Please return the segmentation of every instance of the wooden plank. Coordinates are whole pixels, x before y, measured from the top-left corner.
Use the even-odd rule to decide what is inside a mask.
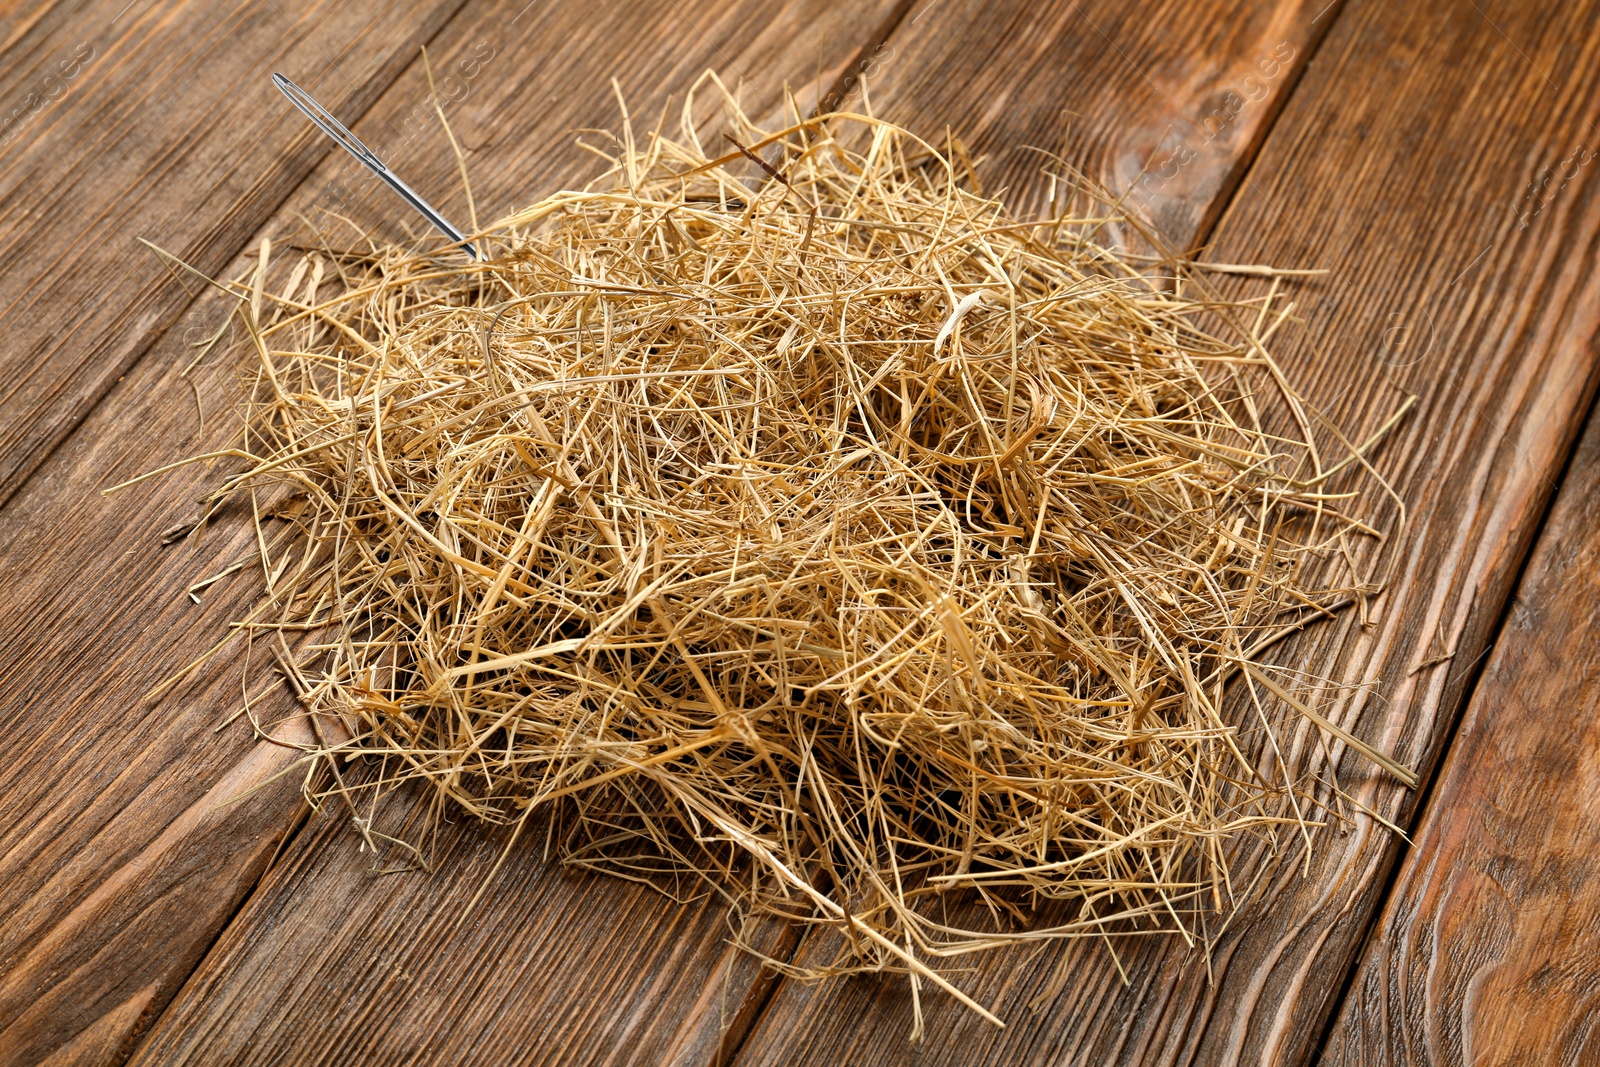
[[[235,727],[212,733],[248,686],[264,724],[286,717],[291,705],[255,649],[242,671],[238,649],[152,705],[141,695],[216,642],[262,584],[258,567],[206,589],[195,606],[183,590],[251,552],[252,536],[237,511],[197,545],[161,546],[161,532],[187,516],[215,474],[196,468],[108,500],[97,489],[181,456],[228,442],[233,363],[213,356],[186,380],[180,373],[224,316],[226,301],[208,292],[135,366],[0,512],[0,720],[6,724],[0,796],[0,1062],[98,1062],[122,1056],[167,1004],[259,879],[297,815],[292,775],[237,804],[219,806],[292,766],[296,753]],[[747,95],[751,107],[772,106],[789,60],[794,81],[846,65],[896,14],[893,1],[838,10],[816,1],[770,11],[755,3],[648,5],[567,2],[530,6],[523,2],[473,4],[443,30],[429,52],[486,215],[594,171],[594,159],[573,145],[574,130],[614,121],[613,72],[652,120],[663,99],[657,84],[685,85],[711,64],[764,72],[768,96]],[[565,1014],[563,985],[589,966],[608,976],[666,966],[665,977],[694,985],[699,1001],[673,1009],[683,986],[657,986],[597,1035],[618,1044],[670,1032],[715,1045],[724,1026],[744,1026],[742,995],[759,985],[753,962],[726,949],[721,907],[676,908],[622,881],[569,878],[532,858],[505,877],[521,889],[479,915],[507,951],[525,958],[571,915],[618,929],[616,954],[588,957],[565,942],[528,982],[561,1032],[587,1033],[584,1017]],[[469,828],[450,840],[452,879],[373,879],[343,818],[295,853],[287,885],[312,862],[346,863],[331,884],[414,916],[441,916],[471,895],[503,839]],[[409,180],[450,214],[465,218],[454,161],[432,115],[423,70],[415,60],[355,128]],[[306,236],[298,218],[334,208],[369,229],[398,225],[399,205],[338,152],[274,216],[265,229],[282,243]],[[460,961],[446,943],[440,959],[409,962],[418,1030],[425,1033],[440,970]],[[238,162],[239,182],[272,168],[305,124],[298,118],[263,143],[259,162]],[[143,250],[119,264],[130,291],[169,284],[161,262]],[[218,270],[231,276],[254,258],[253,250]],[[290,718],[279,730],[304,736],[305,724]],[[282,100],[270,99],[271,115],[293,115]],[[167,245],[168,230],[141,231]]]
[[[151,271],[136,235],[160,236],[198,262],[220,267],[328,149],[274,109],[259,66],[280,66],[343,107],[366,107],[460,3],[452,0],[416,5],[400,20],[389,3],[238,5],[60,2],[0,10],[0,121],[0,332],[0,500],[190,298],[169,276]],[[0,701],[8,731],[1,863],[7,908],[0,932],[0,1059],[26,1063],[52,1048],[80,1061],[124,1047],[147,1014],[165,1003],[271,854],[267,837],[220,849],[213,860],[234,877],[218,877],[207,900],[182,900],[184,883],[212,867],[170,849],[175,827],[197,832],[218,820],[208,790],[244,783],[263,772],[262,759],[235,745],[228,758],[199,763],[187,788],[166,788],[172,767],[139,759],[141,742],[204,736],[204,718],[151,718],[107,748],[108,760],[80,759],[114,723],[74,717],[96,684],[126,671],[117,644],[151,622],[122,615],[114,581],[92,595],[85,576],[118,559],[117,537],[83,541],[75,569],[39,565],[67,532],[90,533],[58,512],[46,538],[30,537],[27,518],[13,511],[3,521],[8,619],[0,675],[11,686]],[[100,953],[110,939],[126,946],[147,939],[142,960],[119,969]],[[256,168],[232,168],[248,151],[268,147]],[[60,833],[64,818],[89,818],[77,834]],[[280,831],[285,793],[267,807]],[[129,835],[99,833],[117,825],[140,828]],[[48,960],[48,981],[29,965]],[[50,737],[65,743],[44,759]],[[107,655],[93,667],[96,641]],[[88,481],[68,492],[92,494]],[[55,608],[40,596],[54,587]]]
[[[740,1037],[743,1023],[736,1015],[759,1007],[764,993],[749,960],[722,946],[721,907],[712,901],[687,910],[637,897],[637,889],[601,879],[570,879],[548,871],[535,850],[517,851],[464,932],[449,931],[462,902],[476,892],[502,839],[473,831],[451,832],[437,877],[373,881],[347,830],[322,828],[290,848],[288,866],[267,879],[141,1049],[138,1062],[164,1063],[251,1057],[251,1050],[292,1047],[304,1058],[341,1058],[503,1061],[534,1047],[552,1061],[702,1062]],[[1154,75],[1181,70],[1199,96],[1160,100],[1161,106],[1197,114],[1246,60],[1158,52],[1165,60],[1145,59]],[[458,112],[457,129],[468,145],[536,144],[504,103],[488,100]],[[1242,3],[1225,10],[1256,33],[1230,30],[1231,49],[1271,54],[1283,6]],[[1060,50],[1079,49],[1089,85],[1101,78],[1135,78],[1100,37],[1066,39]],[[953,4],[894,36],[901,48],[922,37],[946,42],[973,13]],[[896,64],[913,73],[922,61],[886,48],[866,55],[888,84]],[[1271,110],[1262,101],[1227,131],[1241,147],[1253,141],[1247,124],[1264,122]],[[1040,61],[1037,76],[1052,71],[1047,91],[1078,80],[1073,67]],[[785,62],[803,72],[814,65],[814,48],[802,44],[785,52]],[[606,38],[641,36],[607,21],[624,17],[610,12],[594,21]],[[496,180],[504,190],[523,191],[496,171],[478,191],[481,203]],[[1301,7],[1296,40],[1305,46],[1314,9]],[[606,115],[605,88],[588,104],[590,117]],[[1168,122],[1151,119],[1139,138],[1158,138]],[[1214,62],[1216,81],[1197,77],[1195,67]],[[774,955],[786,949],[776,932],[769,932]],[[1061,21],[1053,8],[1039,17]],[[499,166],[485,149],[482,163]],[[447,184],[449,171],[432,172]],[[682,956],[665,954],[676,943]]]
[[[27,17],[0,18],[0,31],[12,38],[0,74],[0,123],[10,116],[0,149],[0,337],[0,499],[2,503],[190,300],[182,286],[127,267],[148,257],[136,239],[154,236],[203,270],[219,270],[330,148],[327,141],[286,114],[264,71],[281,69],[337,110],[364,111],[463,0],[432,0],[416,6],[369,0],[354,4],[307,0],[268,4],[78,0],[41,6]]]
[[[338,1063],[587,1063],[609,1059],[638,1063],[703,1064],[712,1061],[723,1033],[747,1028],[747,994],[758,979],[759,961],[727,945],[731,933],[719,899],[674,905],[650,889],[607,876],[566,874],[539,859],[539,833],[495,875],[505,836],[474,829],[445,834],[437,874],[376,875],[345,820],[320,819],[227,931],[133,1061],[137,1063],[266,1063],[290,1048],[299,1061]],[[493,890],[461,927],[456,925],[469,898],[493,875]],[[758,946],[781,950],[781,931],[769,928],[755,938]]]
[[[55,6],[56,0],[41,3],[30,0],[6,0],[0,3],[0,56],[4,56],[9,62],[15,62],[17,57],[11,54],[12,47],[25,37],[28,30],[48,15]],[[5,134],[23,114],[32,109],[24,96],[23,100],[8,101],[0,114],[0,141],[4,140]],[[50,95],[47,88],[46,97]]]
[[[1600,418],[1591,417],[1585,439],[1575,456],[1443,767],[1440,776],[1334,1027],[1322,1062],[1331,1065],[1405,1063],[1498,1065],[1521,1062],[1535,1049],[1539,1062],[1581,1064],[1600,1062],[1600,686],[1600,499],[1592,489],[1600,463]]]
[[[1375,683],[1332,704],[1331,719],[1427,775],[1442,749],[1595,387],[1600,297],[1594,262],[1600,231],[1600,197],[1576,146],[1594,142],[1600,91],[1594,5],[1427,2],[1403,5],[1350,0],[1312,62],[1211,240],[1214,258],[1331,270],[1295,290],[1306,329],[1279,336],[1280,357],[1318,405],[1359,440],[1413,391],[1421,400],[1376,461],[1412,509],[1394,580],[1363,629],[1353,613],[1283,650],[1283,659],[1349,684]],[[910,1047],[911,1003],[902,978],[808,986],[784,981],[739,1056],[738,1063],[1301,1063],[1308,1057],[1377,906],[1398,849],[1394,837],[1364,815],[1347,828],[1318,831],[1310,863],[1292,838],[1274,862],[1242,849],[1234,884],[1261,879],[1247,913],[1219,939],[1208,964],[1173,938],[1126,943],[1118,949],[1127,985],[1103,947],[1091,943],[988,960],[960,977],[965,990],[1009,1020],[1000,1032],[946,999],[929,995],[927,1045]],[[1334,745],[1341,780],[1358,800],[1391,819],[1409,820],[1415,796]],[[1322,744],[1304,727],[1291,736],[1287,755],[1300,767],[1325,767]],[[1138,27],[1163,25],[1142,13],[1115,42],[1138,66]],[[799,961],[826,962],[829,947],[821,937],[802,944]],[[1544,167],[1564,175],[1532,187]]]
[[[979,164],[985,190],[1000,191],[1018,214],[1048,210],[1052,185],[1042,174],[1054,153],[1118,192],[1124,192],[1173,244],[1184,248],[1209,229],[1298,77],[1307,54],[1336,16],[1338,4],[1223,0],[1133,6],[1106,2],[978,3],[973,0],[935,0],[918,5],[881,49],[867,58],[867,93],[879,113],[942,145],[949,125]]]

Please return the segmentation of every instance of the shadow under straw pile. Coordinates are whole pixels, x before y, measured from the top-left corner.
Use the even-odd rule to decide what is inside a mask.
[[[504,219],[476,239],[486,261],[385,245],[339,256],[339,293],[295,299],[271,328],[258,322],[243,449],[252,459],[215,494],[290,492],[302,549],[278,579],[269,614],[309,629],[303,700],[346,724],[314,757],[366,753],[381,770],[320,779],[319,794],[391,791],[412,781],[485,821],[517,824],[558,800],[567,859],[637,877],[691,872],[744,908],[836,927],[846,948],[828,972],[897,969],[994,1017],[939,975],[939,960],[1019,941],[1159,930],[1195,935],[1198,915],[1232,906],[1225,845],[1233,835],[1312,817],[1286,769],[1259,774],[1223,709],[1225,684],[1242,677],[1401,776],[1408,772],[1320,717],[1259,661],[1272,641],[1379,588],[1345,561],[1382,557],[1380,540],[1330,480],[1375,477],[1347,440],[1335,464],[1319,455],[1310,415],[1265,347],[1285,316],[1276,295],[1231,303],[1209,295],[1192,263],[1130,263],[1098,240],[1119,211],[1081,182],[1068,217],[1025,224],[966,187],[938,149],[869,116],[830,116],[769,134],[734,116],[740,147],[714,159],[687,128],[681,140],[626,138],[605,178]],[[979,930],[950,927],[937,901],[952,890],[978,893],[1000,920]],[[1067,901],[1066,919],[1045,929],[1025,916],[1045,899]]]

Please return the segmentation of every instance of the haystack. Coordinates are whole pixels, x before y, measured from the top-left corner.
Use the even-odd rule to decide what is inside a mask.
[[[362,243],[335,223],[276,296],[262,278],[235,283],[252,344],[238,470],[210,498],[213,507],[244,494],[293,525],[288,547],[266,562],[276,584],[243,630],[261,641],[301,632],[292,667],[309,708],[345,726],[314,749],[316,797],[341,794],[368,817],[377,799],[422,802],[408,841],[420,861],[442,805],[522,832],[538,815],[567,861],[658,881],[701,878],[738,908],[836,928],[846,948],[827,972],[900,970],[993,1017],[940,973],[944,960],[1018,941],[1164,931],[1191,938],[1235,901],[1226,862],[1234,837],[1327,819],[1293,768],[1260,760],[1287,718],[1313,716],[1331,741],[1406,778],[1399,766],[1322,717],[1320,689],[1264,658],[1279,639],[1378,592],[1387,552],[1381,532],[1363,520],[1362,486],[1383,488],[1358,445],[1321,420],[1270,354],[1275,333],[1293,319],[1281,278],[1261,269],[1256,294],[1222,299],[1199,264],[1119,253],[1116,233],[1160,244],[1109,195],[1058,169],[1053,216],[1025,222],[971,184],[969,159],[866,114],[832,114],[759,130],[734,109],[728,138],[703,144],[687,109],[679,137],[619,135],[604,176],[481,229],[482,262],[436,242]],[[940,905],[956,892],[990,903],[993,922],[954,928]]]

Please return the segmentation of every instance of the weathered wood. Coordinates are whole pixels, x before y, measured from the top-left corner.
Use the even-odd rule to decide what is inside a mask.
[[[10,41],[0,72],[0,137],[0,401],[0,501],[4,501],[191,300],[178,282],[129,267],[148,258],[137,238],[154,238],[204,271],[219,270],[330,148],[325,139],[286,114],[265,72],[281,69],[337,110],[363,111],[463,0],[428,0],[396,18],[393,5],[372,0],[349,4],[310,0],[265,4],[89,0],[57,3],[0,23]]]
[[[344,819],[321,819],[230,927],[135,1058],[135,1063],[270,1063],[290,1049],[298,1063],[574,1063],[705,1064],[712,1060],[723,1032],[744,1027],[748,992],[758,977],[759,961],[730,947],[725,905],[717,898],[678,906],[647,888],[607,876],[570,874],[538,859],[541,833],[530,833],[527,861],[514,857],[494,874],[506,838],[477,828],[444,834],[437,873],[376,876]],[[491,876],[493,890],[459,927],[466,903]],[[769,929],[755,943],[781,951],[780,930]]]
[[[160,826],[145,821],[168,812],[173,795],[186,792],[170,773],[151,775],[125,811],[111,814],[102,796],[89,803],[92,814],[103,820],[89,849],[62,857],[63,848],[80,835],[50,839],[45,827],[33,827],[7,855],[7,868],[24,851],[56,866],[54,870],[26,873],[15,880],[42,893],[20,901],[7,923],[5,974],[0,983],[0,1008],[7,1024],[0,1034],[0,1049],[10,1063],[40,1062],[47,1052],[66,1063],[109,1062],[125,1057],[145,1023],[163,1006],[258,879],[284,832],[291,830],[295,782],[271,780],[291,767],[294,750],[262,741],[230,767],[216,768],[217,759],[197,760],[190,771],[221,770],[212,787]],[[68,798],[104,785],[106,796],[128,795],[127,776],[93,772],[99,768],[72,768],[83,776],[57,785]],[[235,820],[279,830],[249,837],[231,831]],[[309,731],[275,730],[276,737],[310,743]],[[36,933],[37,942],[17,945],[13,934]],[[234,802],[252,788],[267,787],[240,806]],[[204,736],[204,725],[185,715],[190,727]]]
[[[107,3],[7,4],[0,16],[0,358],[0,500],[5,497],[190,297],[169,276],[153,271],[135,236],[155,235],[204,264],[219,268],[328,148],[269,109],[259,64],[281,65],[342,107],[365,108],[459,3],[418,4],[402,23],[380,3],[249,5]],[[10,512],[0,519],[0,572],[7,574],[0,711],[7,737],[0,840],[0,1060],[26,1064],[54,1048],[69,1063],[125,1054],[142,1021],[167,1001],[266,863],[272,832],[198,856],[173,849],[176,831],[202,836],[219,821],[216,792],[263,772],[246,735],[236,734],[180,772],[162,754],[205,735],[214,713],[137,715],[137,669],[176,667],[161,611],[132,612],[157,549],[126,550],[140,516],[107,508],[98,524],[84,520],[96,477],[88,468],[55,514]],[[276,830],[286,826],[292,786],[245,806]],[[138,560],[143,570],[122,583],[99,583],[100,571]],[[241,155],[268,146],[255,168],[233,168]],[[145,633],[144,662],[126,660]],[[202,880],[208,892],[186,899],[183,889]],[[55,549],[75,536],[78,555]]]
[[[11,58],[8,54],[13,46],[26,35],[27,31],[45,17],[55,5],[55,0],[41,3],[30,0],[5,0],[0,6],[0,56]],[[3,111],[0,111],[0,124],[17,105],[8,102]]]
[[[1303,69],[1305,55],[1335,18],[1339,4],[1227,0],[1133,5],[1102,2],[985,3],[974,0],[933,0],[918,5],[884,46],[866,57],[866,92],[878,113],[905,125],[943,147],[948,125],[976,161],[985,191],[1001,191],[1015,212],[1047,211],[1053,186],[1044,175],[1058,157],[1123,194],[1180,249],[1208,231]],[[845,102],[860,106],[860,87]]]
[[[1439,756],[1595,387],[1600,294],[1593,257],[1600,234],[1600,198],[1573,148],[1593,140],[1600,92],[1594,5],[1429,2],[1402,5],[1350,0],[1311,63],[1211,240],[1213,258],[1331,270],[1294,290],[1306,329],[1278,335],[1277,352],[1317,405],[1360,440],[1413,391],[1421,400],[1375,461],[1412,509],[1393,581],[1363,629],[1354,612],[1283,649],[1282,659],[1349,684],[1375,682],[1334,702],[1329,718],[1425,773]],[[911,1031],[911,1006],[903,978],[809,986],[784,981],[741,1052],[738,1063],[1300,1063],[1308,1056],[1377,905],[1398,848],[1393,836],[1362,814],[1349,827],[1319,830],[1310,862],[1291,836],[1275,863],[1243,850],[1234,885],[1260,878],[1255,899],[1205,962],[1173,938],[1119,945],[1126,986],[1104,947],[1093,943],[987,960],[957,981],[1010,1022],[1001,1032],[937,994],[927,995],[928,1040],[920,1050],[884,1036]],[[1353,797],[1391,819],[1409,820],[1415,797],[1336,744],[1329,751]],[[1326,767],[1321,741],[1305,726],[1293,733],[1287,756],[1301,767]],[[1137,64],[1140,27],[1163,25],[1140,14],[1115,42]],[[1526,195],[1542,168],[1558,168],[1536,215]],[[823,937],[803,943],[798,959],[824,963],[830,946]]]
[[[297,779],[291,774],[237,805],[217,805],[293,766],[297,753],[235,726],[212,733],[249,685],[261,721],[270,725],[292,711],[259,646],[242,665],[240,646],[151,706],[141,695],[216,642],[262,584],[259,566],[208,588],[196,607],[183,590],[253,551],[247,512],[224,517],[198,545],[161,546],[161,532],[192,513],[194,500],[217,475],[195,467],[107,500],[96,490],[189,453],[226,444],[233,364],[214,355],[186,380],[179,374],[224,316],[227,301],[209,292],[114,387],[106,399],[0,511],[0,713],[7,753],[0,774],[0,1062],[94,1062],[121,1057],[169,1000],[253,887],[295,819]],[[530,7],[525,2],[475,5],[454,20],[430,49],[434,73],[472,165],[485,215],[594,170],[594,159],[572,144],[575,128],[608,123],[617,115],[608,76],[618,72],[633,104],[653,119],[663,101],[655,80],[682,85],[712,63],[770,74],[769,96],[747,102],[770,107],[790,57],[793,82],[846,64],[896,13],[891,1],[838,12],[821,3],[794,4],[773,13],[756,4],[709,3],[671,7],[568,2]],[[577,908],[588,922],[615,921],[634,957],[593,958],[559,945],[530,985],[564,1006],[563,974],[595,964],[627,970],[657,957],[689,967],[699,1007],[670,1017],[714,1047],[724,1026],[745,1026],[744,993],[762,988],[753,961],[726,948],[721,907],[678,908],[617,880],[572,879],[530,858],[509,908],[479,913],[525,950]],[[410,181],[458,219],[465,217],[453,158],[432,114],[424,73],[412,52],[410,67],[355,128]],[[372,229],[398,225],[400,205],[337,152],[267,225],[279,242],[308,236],[298,217],[331,208]],[[452,889],[428,877],[372,879],[343,818],[314,855],[354,865],[330,884],[355,892],[437,893],[458,908],[484,870],[462,860]],[[284,124],[221,180],[251,183],[310,129],[274,93],[255,105]],[[121,256],[103,282],[138,292],[174,285],[158,258],[141,248]],[[194,197],[177,231],[234,232],[208,213],[241,210]],[[660,1004],[648,1001],[632,1028],[613,1018],[601,1033],[620,1046],[649,1030]],[[471,827],[455,850],[492,856],[502,840]],[[571,894],[557,911],[518,916],[532,897]],[[95,128],[89,117],[64,114],[93,98],[64,99],[60,122]],[[734,1001],[724,1006],[714,977],[731,968]],[[341,115],[351,116],[340,95],[307,78]],[[163,245],[182,247],[160,223],[142,232]],[[255,256],[252,250],[217,272],[233,276]],[[305,46],[331,48],[339,42],[317,30]],[[587,1032],[584,1015],[559,1020],[572,1033]],[[650,994],[677,1004],[681,985]],[[782,951],[782,930],[760,942]],[[483,151],[490,136],[507,138],[494,152]],[[208,413],[204,431],[197,427],[196,402]],[[43,255],[28,244],[16,256]]]
[[[1600,1062],[1600,642],[1600,499],[1593,490],[1600,464],[1600,418],[1592,417],[1420,821],[1420,825],[1333,1029],[1322,1062],[1329,1065],[1432,1064],[1489,1067],[1518,1063],[1584,1064]]]

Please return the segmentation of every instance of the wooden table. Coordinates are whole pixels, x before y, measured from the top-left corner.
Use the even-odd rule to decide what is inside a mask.
[[[0,917],[0,1061],[10,1064],[429,1063],[874,1064],[1600,1064],[1600,503],[1600,425],[1591,419],[1600,326],[1600,0],[865,0],[848,6],[815,0],[266,0],[2,0],[0,15]],[[146,691],[214,644],[260,585],[247,571],[190,602],[184,589],[249,550],[245,525],[223,526],[196,547],[162,542],[209,481],[198,468],[110,500],[99,488],[226,439],[231,369],[220,359],[182,375],[223,305],[192,276],[165,270],[140,237],[214,275],[239,273],[264,238],[303,239],[303,216],[335,208],[366,228],[394,227],[397,205],[277,97],[266,76],[279,69],[306,86],[450,215],[464,217],[454,168],[426,103],[425,44],[486,216],[590,173],[572,131],[616,122],[613,74],[638,115],[653,115],[707,66],[742,84],[747,110],[772,109],[787,81],[809,102],[868,73],[873,107],[926,133],[951,124],[1020,211],[1041,203],[1040,148],[1061,153],[1135,197],[1168,236],[1212,259],[1327,270],[1296,287],[1303,328],[1283,356],[1316,403],[1346,427],[1372,428],[1406,391],[1421,398],[1377,459],[1412,511],[1395,579],[1364,628],[1353,615],[1308,633],[1292,653],[1340,681],[1372,683],[1334,710],[1340,724],[1420,770],[1425,786],[1412,792],[1348,759],[1338,769],[1357,800],[1411,832],[1406,842],[1366,817],[1256,864],[1257,896],[1204,961],[1169,939],[1129,944],[1117,969],[1101,945],[1069,945],[990,961],[958,980],[1011,1024],[1002,1031],[933,996],[925,1046],[909,1045],[910,1003],[902,980],[781,981],[729,947],[724,911],[712,901],[678,906],[630,883],[567,872],[518,847],[468,924],[455,921],[505,841],[473,825],[446,829],[434,874],[376,875],[344,817],[305,815],[285,748],[218,724],[242,699],[238,660],[208,666],[155,700]],[[755,935],[771,956],[809,962],[820,949],[793,929],[772,925]],[[1324,758],[1309,729],[1290,738],[1295,760]],[[282,711],[289,697],[270,684],[253,696]]]

